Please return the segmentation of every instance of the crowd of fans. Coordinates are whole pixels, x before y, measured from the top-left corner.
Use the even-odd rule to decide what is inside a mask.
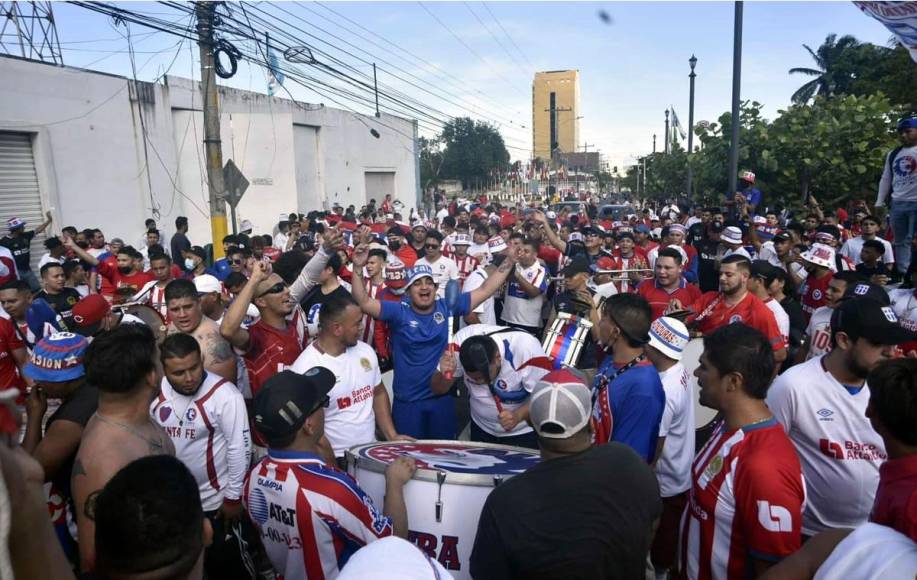
[[[418,467],[408,455],[388,464],[384,505],[376,505],[345,472],[347,449],[379,440],[459,439],[539,449],[541,463],[494,489],[483,508],[467,571],[473,578],[912,578],[917,570],[917,313],[917,264],[911,262],[912,224],[895,213],[917,202],[917,120],[900,128],[904,146],[891,152],[877,207],[892,201],[891,228],[862,201],[828,213],[811,197],[801,213],[769,206],[750,171],[742,172],[743,189],[720,205],[640,207],[607,219],[589,198],[580,208],[443,198],[431,215],[402,215],[390,195],[378,206],[284,214],[270,233],[256,234],[250,221],[222,240],[222,258],[213,260],[214,248],[191,244],[187,218],[179,217],[168,243],[150,219],[135,244],[67,226],[48,239],[35,276],[29,241],[52,220],[31,231],[15,216],[0,244],[0,375],[3,387],[0,509],[13,512],[5,521],[12,570],[22,578],[444,578],[456,570],[399,538],[410,538],[404,488]],[[696,415],[704,407],[717,414],[712,421]]]

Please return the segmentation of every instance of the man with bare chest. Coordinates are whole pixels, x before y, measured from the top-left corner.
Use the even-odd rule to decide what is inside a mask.
[[[166,287],[165,297],[170,319],[168,334],[180,332],[189,334],[195,338],[199,344],[204,358],[204,367],[207,371],[226,379],[235,384],[238,378],[236,356],[229,342],[221,335],[219,324],[203,314],[197,289],[192,281],[181,279],[170,282]]]
[[[152,421],[149,415],[149,405],[160,385],[160,372],[156,363],[157,350],[153,332],[144,325],[129,324],[120,326],[97,336],[86,351],[84,359],[87,381],[99,389],[98,409],[83,430],[79,451],[74,462],[71,484],[77,520],[81,571],[85,573],[94,570],[95,558],[93,507],[95,494],[123,467],[132,461],[145,456],[165,454],[175,455],[174,447],[164,430]]]

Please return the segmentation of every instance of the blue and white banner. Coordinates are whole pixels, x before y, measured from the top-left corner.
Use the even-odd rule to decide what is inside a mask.
[[[857,1],[853,3],[865,13],[884,24],[900,41],[910,52],[912,59],[917,63],[917,1]]]

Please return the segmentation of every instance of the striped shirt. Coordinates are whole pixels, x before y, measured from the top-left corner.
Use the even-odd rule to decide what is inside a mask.
[[[335,578],[357,549],[377,539],[392,535],[393,529],[390,519],[383,515],[349,475],[325,464],[318,456],[307,452],[281,451],[270,449],[267,456],[252,469],[246,482],[244,497],[246,510],[259,531],[272,566],[283,580],[314,580]]]
[[[805,498],[802,470],[792,443],[774,418],[729,431],[723,422],[717,427],[710,439],[696,457],[691,469],[692,483],[687,506],[682,516],[680,560],[683,577],[700,580],[745,578],[751,558],[774,561],[791,554],[800,548],[802,515]]]
[[[372,344],[376,321],[372,316],[365,314],[362,320],[361,340],[368,344]],[[367,278],[364,281],[364,285],[367,295],[370,299],[378,299],[381,292],[386,287],[384,282],[377,284],[373,283],[371,279]]]

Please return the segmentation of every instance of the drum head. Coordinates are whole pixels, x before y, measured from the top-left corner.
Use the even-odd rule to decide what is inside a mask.
[[[141,304],[133,304],[131,305],[126,305],[120,308],[126,313],[135,316],[143,321],[146,325],[150,327],[155,336],[157,344],[161,343],[166,337],[167,333],[167,325],[157,310],[147,305]]]
[[[703,338],[696,338],[690,340],[684,349],[682,355],[682,362],[694,387],[693,392],[693,399],[695,407],[695,429],[699,431],[710,427],[717,415],[717,411],[708,407],[701,405],[699,401],[699,386],[693,372],[700,366],[699,358],[703,353]]]
[[[346,452],[348,463],[370,471],[383,472],[387,464],[401,456],[412,457],[418,463],[414,479],[437,481],[437,473],[445,473],[450,484],[494,486],[494,480],[504,479],[522,473],[540,461],[540,455],[534,450],[495,444],[455,441],[382,442],[354,447]]]

